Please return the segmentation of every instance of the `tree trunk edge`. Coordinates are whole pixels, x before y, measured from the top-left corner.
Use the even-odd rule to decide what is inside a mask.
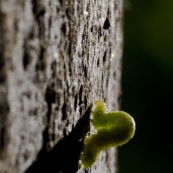
[[[67,1],[48,0],[38,1],[34,0],[24,1],[13,0],[6,1],[0,0],[0,31],[2,35],[0,42],[0,149],[0,173],[23,173],[30,169],[41,154],[45,154],[49,158],[51,153],[62,144],[66,137],[72,141],[71,135],[81,119],[86,116],[87,125],[90,117],[85,113],[90,104],[96,100],[103,100],[107,105],[109,110],[119,109],[119,102],[121,94],[121,64],[123,40],[123,29],[122,25],[123,5],[123,0],[107,0],[95,1],[87,0],[79,1],[75,0]],[[87,169],[88,172],[101,173],[103,171],[107,173],[115,173],[118,169],[116,156],[117,150],[113,148],[109,150],[102,152],[97,161],[91,168]],[[56,169],[63,172],[66,168],[55,163]],[[87,172],[83,169],[79,169],[78,173]],[[82,129],[84,136],[88,131]],[[77,142],[76,146],[81,146]],[[90,133],[94,133],[92,129]]]

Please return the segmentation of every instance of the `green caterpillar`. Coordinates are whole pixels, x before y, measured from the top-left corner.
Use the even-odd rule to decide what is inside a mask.
[[[84,145],[83,152],[80,157],[80,158],[82,162],[82,167],[86,168],[89,167],[96,161],[97,157],[101,151],[107,149],[111,147],[118,146],[122,145],[129,141],[133,136],[135,131],[135,124],[134,120],[128,113],[121,111],[119,111],[107,112],[106,105],[101,101],[96,101],[95,104],[95,108],[93,112],[92,111],[93,118],[91,121],[93,125],[97,132],[97,133],[92,135],[88,137],[84,140]]]

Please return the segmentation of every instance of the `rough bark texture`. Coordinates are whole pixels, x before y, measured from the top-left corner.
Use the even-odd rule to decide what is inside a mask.
[[[90,103],[98,99],[104,100],[107,104],[110,110],[118,109],[118,100],[120,92],[121,53],[122,47],[122,0],[26,0],[0,0],[0,173],[36,173],[34,172],[50,173],[61,172],[72,173],[76,172],[81,173],[87,172],[100,173],[114,173],[116,170],[115,148],[102,152],[97,161],[91,168],[87,169],[78,168],[79,156],[82,150],[82,146],[84,137],[90,128],[89,120],[90,112]]]

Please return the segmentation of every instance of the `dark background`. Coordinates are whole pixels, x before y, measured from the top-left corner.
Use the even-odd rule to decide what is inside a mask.
[[[125,2],[124,27],[124,46],[123,63],[122,86],[122,100],[121,109],[131,114],[134,118],[136,122],[136,133],[133,139],[126,144],[119,148],[119,173],[169,173],[173,172],[173,125],[172,121],[173,115],[173,0],[129,0]]]

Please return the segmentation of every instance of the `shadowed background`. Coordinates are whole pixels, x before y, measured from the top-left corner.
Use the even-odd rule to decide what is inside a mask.
[[[172,111],[173,103],[173,0],[130,0],[125,2],[126,7],[124,17],[124,47],[123,64],[122,87],[123,92],[122,99],[122,110],[126,111],[134,117],[136,122],[136,133],[133,139],[125,145],[119,148],[119,173],[170,173],[172,169],[173,151],[173,128],[172,119],[173,115]]]

